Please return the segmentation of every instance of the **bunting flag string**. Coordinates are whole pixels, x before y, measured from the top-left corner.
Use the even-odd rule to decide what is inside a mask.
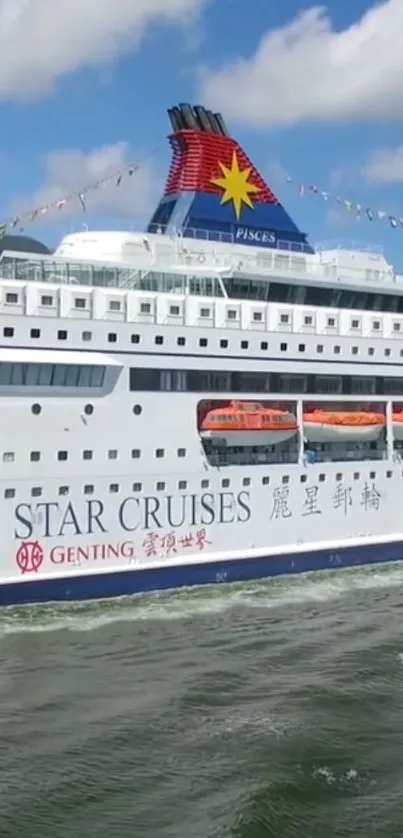
[[[71,193],[27,212],[24,212],[4,222],[0,222],[0,240],[4,238],[10,229],[14,229],[18,226],[20,230],[24,229],[24,224],[33,222],[39,217],[46,215],[52,210],[61,210],[68,204],[78,199],[83,214],[87,212],[87,195],[109,184],[114,183],[116,188],[120,186],[125,176],[131,177],[138,171],[141,166],[140,164],[129,164],[125,169],[113,173],[95,182],[88,185],[76,192]]]
[[[325,201],[335,204],[343,208],[351,214],[355,214],[356,220],[359,221],[364,217],[371,222],[375,220],[383,221],[386,220],[393,229],[403,227],[403,217],[392,215],[386,211],[373,209],[362,204],[358,204],[350,200],[347,200],[337,196],[332,196],[328,191],[324,191],[315,185],[307,185],[299,182],[290,176],[286,176],[286,182],[296,187],[298,194],[301,198],[306,195],[316,195],[320,197]]]

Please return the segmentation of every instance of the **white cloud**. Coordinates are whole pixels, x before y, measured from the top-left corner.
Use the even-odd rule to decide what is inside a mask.
[[[46,92],[57,78],[83,67],[103,65],[132,48],[137,46],[148,26],[154,22],[179,23],[193,23],[196,15],[208,0],[0,0],[0,98],[24,97]]]
[[[127,171],[133,158],[128,153],[128,146],[125,142],[96,149],[87,154],[78,150],[60,150],[49,153],[45,159],[45,173],[44,184],[35,194],[20,197],[13,203],[10,214],[19,216],[52,203],[110,176],[120,172]],[[134,222],[147,221],[152,212],[161,187],[152,167],[152,161],[140,163],[138,170],[131,175],[124,174],[119,186],[116,178],[95,190],[89,190],[85,198],[85,204],[88,215],[102,215],[119,220],[129,219]],[[54,224],[55,220],[61,221],[67,217],[82,215],[83,211],[79,198],[73,198],[60,210],[56,208],[43,216],[38,216],[37,221]]]
[[[401,118],[403,114],[403,0],[387,0],[368,10],[359,20],[343,31],[335,31],[324,7],[309,8],[287,25],[265,33],[253,55],[248,58],[239,58],[216,70],[202,71],[201,88],[206,104],[223,110],[226,115],[258,128],[282,124],[289,125],[308,120],[361,119],[374,118]]]
[[[384,149],[373,152],[368,161],[364,169],[364,175],[368,180],[379,183],[392,183],[403,182],[403,145],[396,148]]]

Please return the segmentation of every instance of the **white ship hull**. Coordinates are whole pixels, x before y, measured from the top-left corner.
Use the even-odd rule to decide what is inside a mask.
[[[114,597],[179,587],[257,579],[284,574],[296,574],[316,570],[342,568],[370,563],[403,560],[403,532],[399,531],[398,491],[401,481],[401,468],[396,465],[388,478],[383,464],[379,464],[379,477],[371,481],[367,467],[357,480],[356,465],[343,468],[343,481],[336,480],[335,468],[326,466],[326,480],[322,483],[323,466],[287,469],[291,484],[283,485],[284,469],[271,468],[272,485],[259,487],[260,467],[252,490],[242,489],[242,469],[232,472],[233,490],[223,490],[218,480],[212,480],[210,491],[200,492],[200,480],[195,479],[183,494],[166,493],[157,497],[150,484],[145,494],[135,496],[131,490],[131,481],[123,481],[119,499],[105,503],[106,486],[100,486],[99,495],[84,502],[79,491],[63,501],[57,498],[58,482],[50,482],[47,497],[36,503],[20,503],[15,507],[13,516],[3,521],[3,573],[0,585],[0,605],[10,604]]]

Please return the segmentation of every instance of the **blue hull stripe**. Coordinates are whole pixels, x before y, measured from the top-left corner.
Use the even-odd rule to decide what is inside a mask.
[[[247,581],[282,575],[294,575],[310,571],[340,568],[403,560],[403,541],[385,544],[357,545],[333,550],[319,551],[226,561],[207,562],[194,565],[169,566],[142,570],[133,568],[117,572],[42,579],[38,577],[34,580],[0,584],[0,606],[38,603],[103,599],[178,588],[223,583]]]

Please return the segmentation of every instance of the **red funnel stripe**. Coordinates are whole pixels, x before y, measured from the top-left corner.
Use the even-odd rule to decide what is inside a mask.
[[[253,203],[260,203],[279,204],[278,199],[267,186],[264,180],[254,167],[244,151],[234,139],[204,131],[190,130],[182,130],[170,136],[170,141],[173,151],[173,156],[165,188],[165,195],[176,194],[182,191],[195,191],[219,195],[223,194],[219,187],[211,183],[212,179],[222,177],[219,162],[231,169],[234,150],[236,153],[240,170],[251,169],[248,181],[259,188],[259,192],[253,195]]]

